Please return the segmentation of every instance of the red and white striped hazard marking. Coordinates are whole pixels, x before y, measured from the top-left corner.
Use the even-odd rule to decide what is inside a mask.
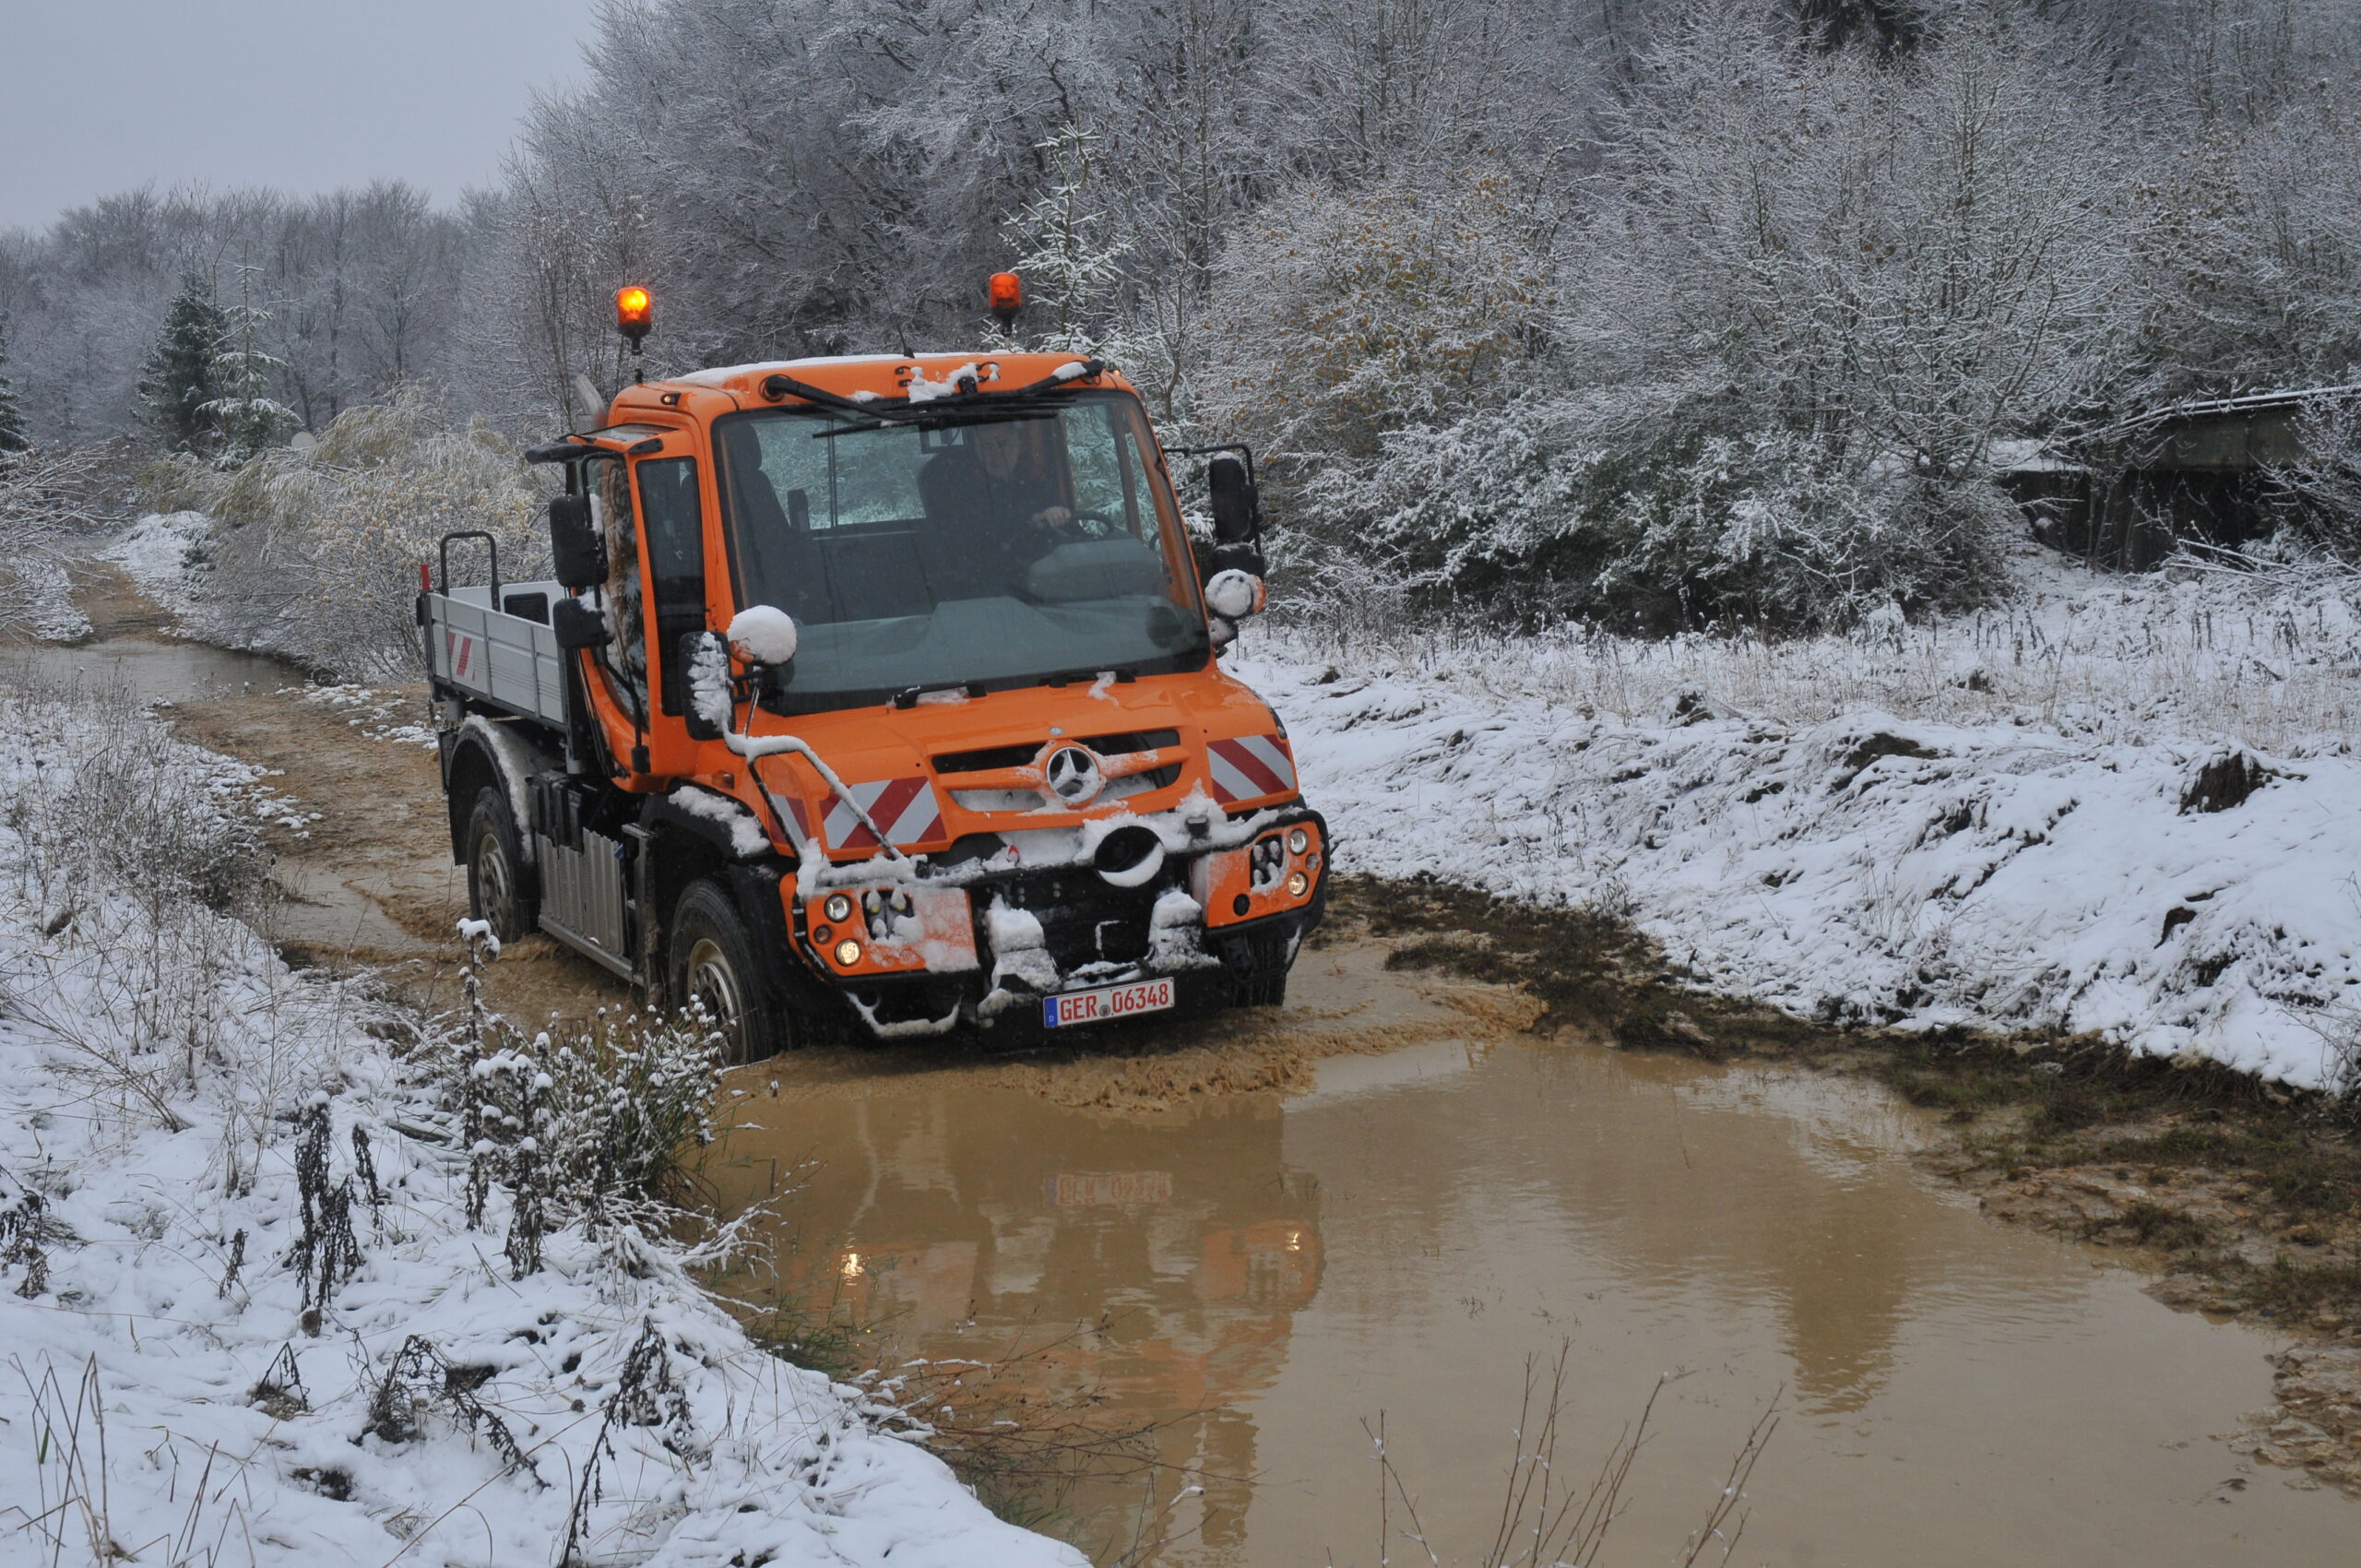
[[[894,845],[908,846],[923,840],[941,832],[940,808],[931,785],[921,777],[849,785],[848,793]],[[880,843],[844,796],[831,795],[824,825],[827,843],[836,849],[875,849]]]
[[[446,631],[446,650],[450,666],[451,677],[456,680],[473,681],[479,679],[476,671],[472,667],[476,639],[472,636]]]
[[[1294,791],[1298,778],[1286,743],[1277,736],[1257,736],[1210,742],[1208,751],[1214,791],[1216,801],[1228,802]]]
[[[766,793],[775,810],[780,812],[785,818],[793,844],[800,849],[812,836],[805,803],[800,797],[780,795],[766,789]]]

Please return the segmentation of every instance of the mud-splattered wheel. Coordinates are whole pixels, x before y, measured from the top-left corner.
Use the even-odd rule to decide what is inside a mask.
[[[466,838],[469,909],[474,918],[487,922],[503,943],[516,941],[535,930],[537,913],[524,880],[520,837],[504,791],[494,786],[480,790],[470,813]]]
[[[753,944],[732,898],[724,888],[708,879],[691,884],[675,907],[669,944],[669,992],[679,1007],[700,1007],[722,1036],[724,1063],[737,1064],[769,1057],[791,1043],[787,1019],[755,964]]]

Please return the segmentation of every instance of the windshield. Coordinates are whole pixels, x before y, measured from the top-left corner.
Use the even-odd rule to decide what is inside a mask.
[[[901,424],[872,429],[858,420],[804,407],[732,416],[717,425],[738,604],[782,608],[798,623],[799,650],[775,695],[794,709],[973,683],[1005,686],[1109,670],[1145,675],[1202,667],[1209,647],[1188,549],[1137,400],[1125,393],[1081,392],[1005,418],[929,430]]]

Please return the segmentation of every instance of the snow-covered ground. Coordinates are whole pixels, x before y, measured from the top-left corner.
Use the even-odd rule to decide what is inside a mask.
[[[931,1455],[886,1435],[855,1394],[765,1355],[684,1274],[679,1253],[626,1227],[552,1234],[540,1270],[519,1277],[502,1253],[510,1200],[496,1190],[481,1229],[465,1224],[465,1152],[422,1134],[445,1120],[417,1060],[398,1054],[384,1007],[351,982],[289,971],[248,925],[221,911],[253,891],[252,770],[183,744],[128,703],[0,693],[13,743],[0,767],[11,811],[0,827],[0,1562],[556,1565],[573,1517],[586,1521],[578,1561],[672,1564],[1079,1564],[1073,1550],[994,1520]],[[303,1158],[308,1135],[317,1190],[346,1194],[358,1250],[314,1325],[305,1324]]]
[[[2187,572],[2143,579],[2094,575],[2028,548],[2010,605],[1923,626],[1892,618],[1853,636],[1786,643],[1320,636],[1275,627],[1252,629],[1232,667],[1270,698],[1290,729],[1308,795],[1330,815],[1344,869],[1397,876],[1425,872],[1528,900],[1588,902],[1628,914],[1712,985],[1829,1018],[2094,1031],[2144,1051],[2201,1054],[2306,1087],[2335,1079],[2343,1042],[2361,1038],[2361,773],[2350,739],[2361,694],[2361,582],[2327,571]]]
[[[212,520],[201,511],[144,514],[102,555],[119,565],[160,606],[184,613],[189,606],[194,568],[192,553],[210,533]]]
[[[218,623],[222,619],[210,613],[204,593],[214,519],[199,510],[143,514],[99,555],[118,566],[153,604],[169,614],[172,633],[243,651],[273,652],[269,627],[239,630]]]
[[[26,629],[35,637],[50,642],[75,642],[89,635],[93,628],[88,617],[73,601],[70,574],[61,560],[44,556],[27,556],[16,564],[28,592],[40,600],[42,606]]]

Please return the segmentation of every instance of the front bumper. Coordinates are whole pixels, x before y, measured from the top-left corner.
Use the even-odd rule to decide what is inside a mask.
[[[1164,858],[1154,874],[1127,886],[1089,864],[966,868],[952,876],[905,876],[895,883],[783,889],[795,945],[807,967],[842,997],[861,1030],[879,1038],[946,1033],[964,1025],[1019,1035],[1040,1032],[1041,997],[1169,975],[1176,980],[1174,1015],[1201,1014],[1234,1004],[1288,969],[1301,943],[1324,917],[1328,874],[1326,825],[1317,812],[1298,806],[1260,814],[1234,842]],[[1309,843],[1301,852],[1287,849],[1298,829]]]

